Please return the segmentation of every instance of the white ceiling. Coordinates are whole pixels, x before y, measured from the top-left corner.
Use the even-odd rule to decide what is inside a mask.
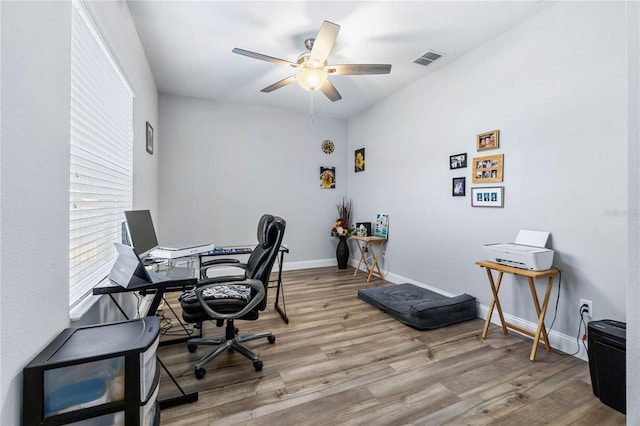
[[[269,93],[261,93],[262,89],[296,72],[289,67],[234,54],[231,50],[236,47],[294,62],[305,49],[304,40],[315,36],[324,20],[329,20],[341,26],[336,43],[328,59],[328,64],[365,63],[380,63],[393,65],[389,75],[340,75],[329,78],[344,99],[333,103],[318,91],[313,94],[313,114],[333,117],[348,118],[425,76],[552,5],[549,1],[249,1],[143,1],[127,1],[160,92],[222,101],[257,104],[309,112],[310,94],[295,83]],[[445,53],[445,57],[425,68],[412,62],[429,50]]]

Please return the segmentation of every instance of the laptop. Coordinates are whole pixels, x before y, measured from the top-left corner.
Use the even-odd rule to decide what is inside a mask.
[[[111,281],[123,287],[130,289],[149,287],[154,284],[170,281],[172,279],[152,271],[147,271],[138,255],[132,247],[118,243],[114,243],[118,253],[118,257],[108,276]]]
[[[178,246],[173,245],[165,247],[159,246],[150,212],[149,210],[124,211],[126,229],[123,229],[123,241],[128,241],[135,248],[142,258],[151,257],[165,259],[172,259],[194,255],[207,252],[215,248],[214,244],[185,244]]]

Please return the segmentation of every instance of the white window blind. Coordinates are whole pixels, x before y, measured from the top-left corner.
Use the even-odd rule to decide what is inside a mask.
[[[82,5],[75,2],[72,13],[71,79],[70,124],[71,128],[70,155],[70,303],[72,308],[98,283],[107,276],[117,255],[113,243],[121,241],[121,224],[124,219],[123,211],[132,209],[133,117],[133,93],[111,54]]]

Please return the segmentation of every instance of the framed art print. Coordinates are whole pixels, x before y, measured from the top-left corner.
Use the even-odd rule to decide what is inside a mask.
[[[477,135],[477,151],[481,151],[486,150],[495,149],[499,148],[499,130],[495,130],[493,131],[487,132]]]
[[[153,128],[149,122],[147,120],[146,125],[146,150],[149,154],[153,155],[154,146],[153,143]]]
[[[465,196],[466,177],[455,177],[452,181],[452,196]]]
[[[467,154],[465,153],[461,153],[463,154],[458,154],[450,156],[450,169],[466,168],[467,166]]]
[[[357,172],[361,172],[365,170],[365,148],[361,148],[355,151],[354,170],[357,174]]]
[[[471,203],[472,207],[504,207],[504,186],[499,186],[497,187],[475,187],[471,188]]]
[[[389,217],[388,214],[377,213],[374,231],[374,236],[380,238],[388,238]]]
[[[320,166],[320,187],[324,189],[335,189],[335,167],[324,167]]]
[[[504,154],[492,155],[494,156],[477,157],[473,158],[473,162],[472,183],[480,183],[503,182],[503,172]]]

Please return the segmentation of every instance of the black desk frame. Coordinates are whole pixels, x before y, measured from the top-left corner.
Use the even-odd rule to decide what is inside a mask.
[[[198,281],[197,277],[171,280],[158,284],[151,284],[147,286],[130,289],[114,284],[103,286],[94,287],[93,295],[108,295],[124,317],[130,319],[115,298],[114,294],[137,291],[142,295],[155,294],[145,316],[154,316],[164,299],[164,295],[168,292],[185,291],[194,287]],[[285,323],[289,324],[289,319],[286,313],[286,308],[282,283],[282,272],[284,261],[284,254],[290,252],[287,247],[281,246],[279,250],[278,265],[279,263],[278,278],[269,282],[277,282],[276,289],[276,298],[274,307]],[[183,404],[198,401],[198,392],[186,394],[160,358],[156,356],[159,363],[180,392],[180,396],[159,401],[161,409]],[[171,306],[167,303],[172,313],[179,321],[187,336],[182,338],[161,342],[160,346],[187,341],[192,336]],[[204,256],[231,255],[235,253],[222,253],[218,254],[200,253],[199,258],[200,264]],[[282,309],[279,304],[280,295],[282,295]],[[248,253],[237,253],[238,254],[250,254]]]
[[[110,285],[94,287],[93,292],[94,295],[108,295],[117,307],[124,317],[128,320],[129,318],[113,295],[115,294],[136,291],[140,292],[142,295],[155,294],[145,316],[154,316],[161,303],[164,299],[164,294],[168,292],[183,291],[194,287],[197,283],[197,277],[184,279],[172,280],[156,284],[150,284],[147,286],[130,289],[117,285]],[[198,401],[198,392],[186,394],[157,354],[156,359],[180,392],[180,396],[159,401],[159,404],[161,409],[183,404]],[[178,343],[175,340],[170,343]]]

